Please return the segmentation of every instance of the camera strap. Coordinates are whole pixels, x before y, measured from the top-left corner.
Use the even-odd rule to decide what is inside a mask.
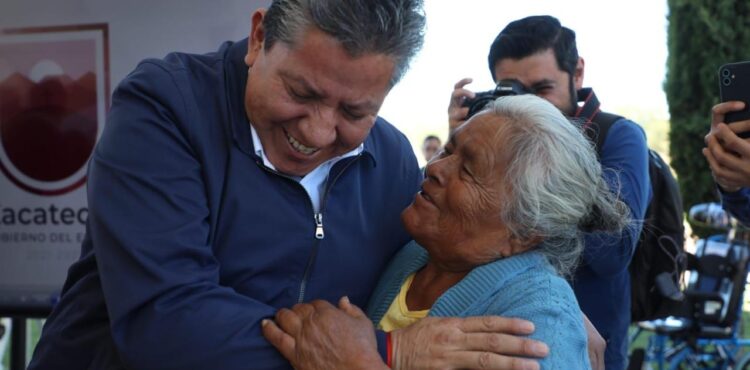
[[[586,127],[592,122],[594,118],[600,111],[600,103],[592,88],[583,88],[577,91],[578,103],[583,103],[577,107],[574,117],[581,119]]]
[[[600,103],[592,88],[583,88],[577,91],[578,101],[584,103],[578,106],[576,113],[574,117],[580,120],[582,124],[582,128],[584,132],[595,145],[597,155],[600,156],[601,149],[610,127],[615,122],[624,117],[600,111]]]

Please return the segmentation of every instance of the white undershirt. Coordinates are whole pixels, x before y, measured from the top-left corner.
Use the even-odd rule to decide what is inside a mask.
[[[306,191],[311,201],[315,213],[319,212],[325,185],[329,172],[333,165],[342,159],[358,155],[363,151],[363,144],[360,144],[357,148],[340,156],[329,159],[321,164],[309,173],[302,177],[288,175],[292,178],[298,181]],[[255,154],[262,158],[264,165],[276,171],[275,166],[271,163],[265,154],[262,144],[255,130],[251,123],[251,133]]]

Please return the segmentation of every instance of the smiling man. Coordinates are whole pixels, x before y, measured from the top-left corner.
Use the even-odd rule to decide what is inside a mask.
[[[163,59],[144,60],[116,89],[106,127],[90,162],[88,192],[90,214],[80,260],[71,267],[59,304],[47,321],[29,369],[290,369],[289,364],[261,334],[261,323],[282,308],[318,299],[333,302],[346,295],[353,304],[364,306],[383,268],[393,253],[409,240],[398,218],[418,189],[421,177],[413,151],[405,136],[376,114],[388,92],[400,78],[423,41],[424,17],[421,0],[278,0],[253,14],[251,34],[246,41],[224,43],[218,51],[200,56],[174,52]],[[545,346],[513,334],[529,334],[534,328],[527,322],[497,317],[440,320],[424,330],[405,329],[393,334],[401,352],[387,354],[385,333],[365,330],[370,342],[351,340],[345,368],[376,368],[385,358],[405,354],[418,359],[430,359],[437,353],[458,352],[462,356],[444,368],[519,368],[539,366],[528,357],[546,354]],[[358,333],[330,328],[326,332],[352,336]]]

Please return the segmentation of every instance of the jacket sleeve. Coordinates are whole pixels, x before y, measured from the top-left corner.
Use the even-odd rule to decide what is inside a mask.
[[[209,243],[209,208],[200,159],[191,143],[189,125],[195,111],[190,113],[172,74],[155,62],[144,62],[115,91],[107,125],[90,163],[88,190],[91,233],[114,342],[122,360],[129,369],[250,369],[285,368],[289,365],[263,338],[260,331],[260,319],[274,315],[275,309],[221,284],[219,277],[220,268]]]
[[[589,266],[594,273],[600,276],[612,276],[626,270],[632,256],[642,228],[642,223],[651,195],[651,189],[648,168],[648,150],[644,133],[641,128],[631,121],[627,120],[620,120],[611,127],[603,145],[600,158],[605,179],[610,187],[627,206],[630,213],[631,222],[621,234],[615,235],[603,233],[593,233],[586,236],[583,257],[584,263]]]
[[[485,314],[524,319],[534,323],[535,329],[529,338],[546,343],[550,349],[549,355],[539,361],[541,369],[558,370],[578,369],[583,370],[591,370],[588,353],[586,330],[583,325],[583,317],[572,290],[562,278],[553,277],[535,272],[535,276],[524,275],[522,279],[517,278],[513,281],[509,282],[503,291],[495,294],[488,310]]]
[[[750,188],[742,188],[736,192],[725,192],[719,189],[719,192],[723,208],[745,225],[750,225]]]

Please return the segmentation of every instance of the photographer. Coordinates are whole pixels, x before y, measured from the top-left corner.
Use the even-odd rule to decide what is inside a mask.
[[[583,89],[584,60],[578,56],[574,32],[562,26],[556,18],[549,16],[532,16],[509,23],[499,34],[491,46],[488,58],[490,71],[496,83],[510,84],[522,89],[521,93],[532,93],[549,101],[568,116],[577,118],[588,128],[600,113],[598,100],[590,88]],[[628,266],[641,230],[640,223],[635,223],[620,235],[588,234],[585,239],[585,248],[581,262],[571,282],[583,312],[591,321],[607,342],[605,361],[607,370],[623,370],[627,363],[627,331],[630,321],[631,292]],[[651,194],[648,171],[648,154],[644,132],[636,123],[620,117],[612,123],[599,149],[600,158],[605,178],[629,209],[631,220],[643,219]],[[461,125],[469,113],[469,107],[465,106],[465,100],[475,98],[476,94],[464,87],[473,80],[466,78],[455,84],[448,111],[451,131]]]
[[[724,208],[741,221],[746,224],[750,223],[750,143],[736,134],[750,130],[750,121],[742,121],[734,122],[730,125],[724,123],[726,114],[730,112],[739,111],[745,108],[745,103],[737,101],[731,101],[715,105],[712,109],[712,118],[711,129],[705,138],[706,147],[701,151],[708,161],[714,180],[716,181]]]

